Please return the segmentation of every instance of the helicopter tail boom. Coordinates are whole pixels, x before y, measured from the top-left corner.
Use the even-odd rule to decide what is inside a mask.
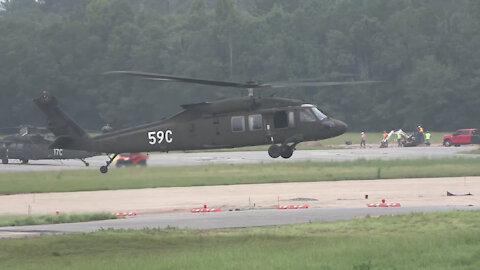
[[[56,98],[52,95],[45,91],[43,91],[40,97],[33,100],[35,104],[39,107],[46,116],[49,130],[57,137],[50,148],[57,148],[77,150],[90,150],[92,141],[90,136],[71,118],[62,110],[58,107]]]

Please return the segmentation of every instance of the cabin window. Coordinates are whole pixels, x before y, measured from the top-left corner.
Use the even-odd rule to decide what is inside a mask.
[[[231,130],[234,132],[241,132],[245,131],[245,121],[244,116],[233,116],[231,119]]]
[[[309,110],[305,108],[304,107],[301,111],[300,109],[300,121],[303,122],[314,122],[316,118],[315,117],[313,113]]]
[[[288,112],[288,123],[289,127],[294,127],[295,123],[294,116],[294,112],[292,111],[290,112]]]
[[[274,127],[277,128],[284,128],[288,127],[288,116],[286,111],[276,111],[274,115]]]
[[[262,130],[263,128],[263,123],[262,116],[261,114],[258,114],[254,115],[249,115],[248,120],[249,118],[249,129],[252,131],[258,130]]]

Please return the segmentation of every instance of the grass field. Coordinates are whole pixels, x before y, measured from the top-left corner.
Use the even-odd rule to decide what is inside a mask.
[[[41,192],[56,192],[127,189],[138,188],[192,186],[267,183],[317,181],[352,180],[394,178],[432,177],[477,176],[480,175],[480,159],[470,158],[447,158],[443,159],[389,160],[361,160],[345,162],[310,162],[288,163],[275,163],[232,165],[220,165],[177,167],[125,168],[114,170],[105,175],[93,170],[4,173],[0,174],[0,194],[7,194]]]
[[[83,222],[97,220],[116,219],[117,217],[111,214],[107,213],[76,214],[63,214],[61,213],[57,215],[43,215],[21,216],[0,216],[0,227],[7,226],[18,226],[29,225],[52,224],[62,223]]]
[[[54,235],[20,239],[0,239],[0,269],[185,269],[348,269],[359,270],[380,269],[384,270],[421,269],[449,270],[454,269],[480,269],[480,211],[452,212],[421,214],[413,214],[402,216],[385,216],[337,222],[301,224],[297,225],[227,230],[200,231],[171,229],[134,231],[103,231],[87,234]]]
[[[312,142],[306,142],[298,144],[296,147],[297,150],[312,150],[335,149],[347,147],[352,147],[345,144],[346,140],[352,142],[352,146],[359,146],[360,142],[360,132],[349,132],[333,138],[324,140]],[[211,150],[212,152],[215,151],[266,151],[270,145],[265,145],[263,146],[244,147],[229,149],[221,149]],[[380,145],[380,143],[382,136],[382,132],[366,132],[367,139],[366,140],[367,144],[376,144]],[[431,132],[432,135],[431,140],[431,144],[442,144],[442,139],[443,135],[448,134],[448,132]],[[388,140],[391,145],[396,145],[396,138],[397,137],[393,136]],[[194,152],[200,152],[198,151],[191,151]]]

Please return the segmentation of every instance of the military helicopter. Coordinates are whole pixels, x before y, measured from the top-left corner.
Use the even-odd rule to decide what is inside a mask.
[[[47,116],[49,128],[56,137],[51,147],[107,153],[109,157],[105,166],[100,167],[100,172],[106,173],[110,164],[120,152],[152,152],[157,151],[166,152],[176,150],[193,150],[227,148],[262,145],[271,145],[268,150],[269,156],[273,158],[281,157],[286,159],[291,157],[298,143],[329,138],[343,134],[348,127],[344,122],[326,116],[316,106],[298,100],[274,97],[254,97],[253,90],[259,88],[299,87],[312,86],[350,85],[357,84],[373,83],[377,81],[323,82],[314,79],[289,82],[260,83],[252,82],[240,83],[208,80],[134,71],[113,71],[106,74],[128,75],[152,80],[169,81],[226,87],[243,88],[248,89],[248,96],[183,105],[184,110],[167,119],[91,137],[77,124],[58,107],[58,102],[54,96],[45,91],[33,101]]]
[[[0,142],[0,158],[3,164],[8,164],[10,159],[17,159],[21,161],[21,163],[26,164],[31,160],[50,159],[78,159],[83,162],[85,166],[89,166],[89,163],[85,161],[85,158],[97,155],[99,154],[80,150],[67,150],[59,148],[54,148],[50,149],[49,147],[54,141],[55,137],[44,127],[37,127],[29,125],[20,126],[19,132],[17,134],[4,137]]]

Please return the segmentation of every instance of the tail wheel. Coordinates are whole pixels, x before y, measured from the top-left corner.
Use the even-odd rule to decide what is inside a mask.
[[[450,147],[452,144],[450,140],[449,139],[445,139],[447,140],[444,140],[443,145],[446,147]]]
[[[104,174],[108,172],[108,167],[118,155],[119,154],[115,154],[112,156],[107,156],[109,157],[109,161],[108,159],[105,166],[101,166],[100,168],[100,172]]]
[[[294,151],[292,147],[287,145],[283,146],[282,146],[281,150],[281,154],[282,158],[288,159],[289,158],[292,156]]]
[[[278,158],[281,154],[281,147],[277,145],[274,144],[269,147],[268,152],[269,156],[273,158]]]

